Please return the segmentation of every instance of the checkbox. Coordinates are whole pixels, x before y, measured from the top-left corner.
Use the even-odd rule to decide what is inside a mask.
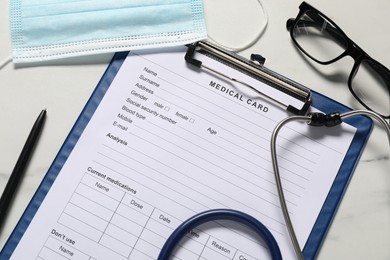
[[[165,106],[164,109],[165,111],[169,111],[170,109],[170,107],[169,106]]]
[[[195,121],[195,119],[191,118],[190,117],[189,121],[192,125]]]

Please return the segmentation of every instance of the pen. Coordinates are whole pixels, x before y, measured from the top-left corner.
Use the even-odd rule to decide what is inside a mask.
[[[42,110],[34,124],[19,157],[8,181],[2,195],[0,199],[0,231],[8,211],[9,206],[16,191],[28,161],[31,156],[34,146],[37,141],[45,120],[46,110]]]

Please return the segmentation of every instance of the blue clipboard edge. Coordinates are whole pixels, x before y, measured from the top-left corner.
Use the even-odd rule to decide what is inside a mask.
[[[110,85],[112,81],[122,65],[129,52],[121,52],[114,55],[111,62],[102,77],[70,132],[49,169],[20,219],[3,248],[0,254],[0,259],[9,259],[35,215],[37,211],[70,154]],[[358,116],[344,120],[358,129],[352,144],[327,197],[303,251],[305,259],[312,259],[316,256],[323,241],[340,202],[359,159],[362,151],[372,130],[373,123],[371,119],[363,116]],[[313,100],[313,106],[324,112],[333,112],[335,111],[344,112],[351,110],[343,105],[329,98],[312,90]]]
[[[16,247],[32,220],[63,166],[79,139],[81,135],[105,94],[123,63],[129,52],[119,52],[114,55],[109,65],[97,85],[71,130],[42,181],[27,207],[3,248],[0,254],[0,259],[9,259],[13,253]]]
[[[345,193],[351,178],[370,135],[373,128],[373,121],[368,117],[360,115],[344,119],[346,120],[343,121],[357,128],[357,130],[352,142],[329,192],[309,237],[303,249],[303,254],[305,259],[315,259],[330,227],[332,221],[341,202],[342,198]],[[326,113],[337,112],[343,113],[351,110],[351,109],[340,103],[312,90],[312,95],[313,102],[312,106]]]

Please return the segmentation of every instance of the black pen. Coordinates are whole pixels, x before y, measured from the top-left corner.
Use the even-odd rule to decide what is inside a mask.
[[[46,112],[45,108],[39,115],[33,126],[24,146],[15,166],[7,183],[3,193],[0,199],[0,231],[2,226],[8,212],[8,209],[15,193],[29,159],[30,158],[41,131],[45,118]]]

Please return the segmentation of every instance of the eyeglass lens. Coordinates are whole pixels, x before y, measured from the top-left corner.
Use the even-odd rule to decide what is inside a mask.
[[[312,10],[308,10],[301,16],[292,29],[292,36],[295,42],[302,51],[314,60],[320,63],[329,63],[336,59],[345,52],[348,46],[348,40],[342,32],[330,21],[317,12]],[[390,117],[390,71],[382,65],[374,60],[370,59],[368,60],[362,60],[352,76],[349,83],[351,91],[355,96],[365,107],[374,111],[385,117]]]
[[[351,90],[360,101],[368,108],[380,114],[385,117],[390,117],[390,75],[389,71],[380,64],[373,60],[362,60],[354,76],[351,80],[350,84]]]
[[[304,52],[313,59],[319,62],[328,62],[340,56],[346,50],[348,43],[343,34],[329,21],[327,19],[316,12],[309,10],[303,14],[292,29],[293,31],[293,38],[301,49]]]

